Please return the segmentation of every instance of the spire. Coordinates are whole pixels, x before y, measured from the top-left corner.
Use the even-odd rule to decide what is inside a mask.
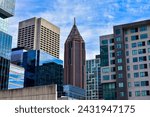
[[[74,16],[74,25],[76,25],[76,18]]]

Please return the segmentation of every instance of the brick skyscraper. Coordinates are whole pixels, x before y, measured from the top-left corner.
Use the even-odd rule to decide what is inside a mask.
[[[76,23],[74,19],[74,24],[70,33],[65,43],[65,47],[64,60],[64,84],[67,85],[71,85],[76,86],[82,88],[84,88],[85,80],[85,53],[86,55],[85,50],[85,44],[83,39],[80,34],[76,25]]]

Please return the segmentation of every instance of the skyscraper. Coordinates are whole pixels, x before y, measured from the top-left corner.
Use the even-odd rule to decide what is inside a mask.
[[[7,18],[8,18],[14,15],[15,4],[15,0],[0,0],[0,90],[7,89],[8,87],[9,71],[10,64],[11,50],[12,40],[12,36],[8,34],[7,35],[8,26],[6,17]]]
[[[24,47],[28,49],[28,50],[32,49],[37,50],[42,50],[50,54],[55,57],[59,58],[59,54],[60,36],[60,29],[56,26],[42,18],[37,18],[36,17],[20,22],[19,24],[18,37],[18,41],[17,46],[20,47]]]
[[[135,100],[135,99],[139,100],[150,99],[150,20],[144,20],[146,21],[142,21],[126,24],[114,26],[114,34],[110,35],[101,36],[100,38],[101,54],[101,73],[103,89],[103,98],[106,99],[111,99],[127,100],[127,99],[131,100]]]
[[[64,84],[67,85],[71,85],[76,86],[81,88],[85,88],[85,53],[86,55],[85,50],[85,44],[83,39],[80,34],[76,25],[76,23],[74,19],[74,24],[70,33],[65,43],[64,61]]]

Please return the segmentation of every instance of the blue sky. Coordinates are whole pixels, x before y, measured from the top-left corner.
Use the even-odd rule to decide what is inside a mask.
[[[113,25],[128,23],[141,20],[150,19],[150,0],[16,0],[16,12],[14,17],[9,19],[10,24],[9,31],[13,36],[13,47],[16,47],[17,40],[18,26],[18,22],[27,19],[34,17],[41,17],[60,27],[61,31],[60,46],[60,57],[63,61],[64,45],[64,43],[68,35],[69,34],[73,24],[73,18],[76,17],[77,23],[78,28],[82,36],[86,43],[86,59],[90,59],[94,58],[96,54],[99,54],[99,36],[102,35],[110,34],[112,33]]]

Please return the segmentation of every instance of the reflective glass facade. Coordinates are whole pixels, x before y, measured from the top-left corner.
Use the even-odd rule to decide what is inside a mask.
[[[8,35],[9,34],[3,33],[1,30],[0,32],[0,56],[9,60],[10,60],[11,54],[11,50],[12,40],[12,36]]]
[[[9,69],[10,63],[11,47],[12,40],[12,36],[9,35],[5,33],[0,31],[0,91],[1,89],[4,90],[8,88]]]
[[[10,17],[14,15],[15,7],[15,0],[0,0],[0,17],[5,18],[6,18]]]
[[[25,74],[24,85],[25,87],[38,86],[42,85],[57,84],[58,97],[61,97],[63,90],[63,61],[55,57],[54,57],[47,53],[41,50],[35,50],[23,51],[23,49],[19,50],[15,49],[12,53],[12,62],[16,64],[24,67],[25,69]],[[15,58],[13,58],[14,55]]]
[[[14,89],[23,88],[24,86],[24,68],[21,67],[13,64],[10,64],[9,80],[8,89]]]
[[[69,97],[72,98],[80,100],[85,100],[85,90],[81,88],[75,86],[69,85],[64,85],[64,92],[63,96]]]

